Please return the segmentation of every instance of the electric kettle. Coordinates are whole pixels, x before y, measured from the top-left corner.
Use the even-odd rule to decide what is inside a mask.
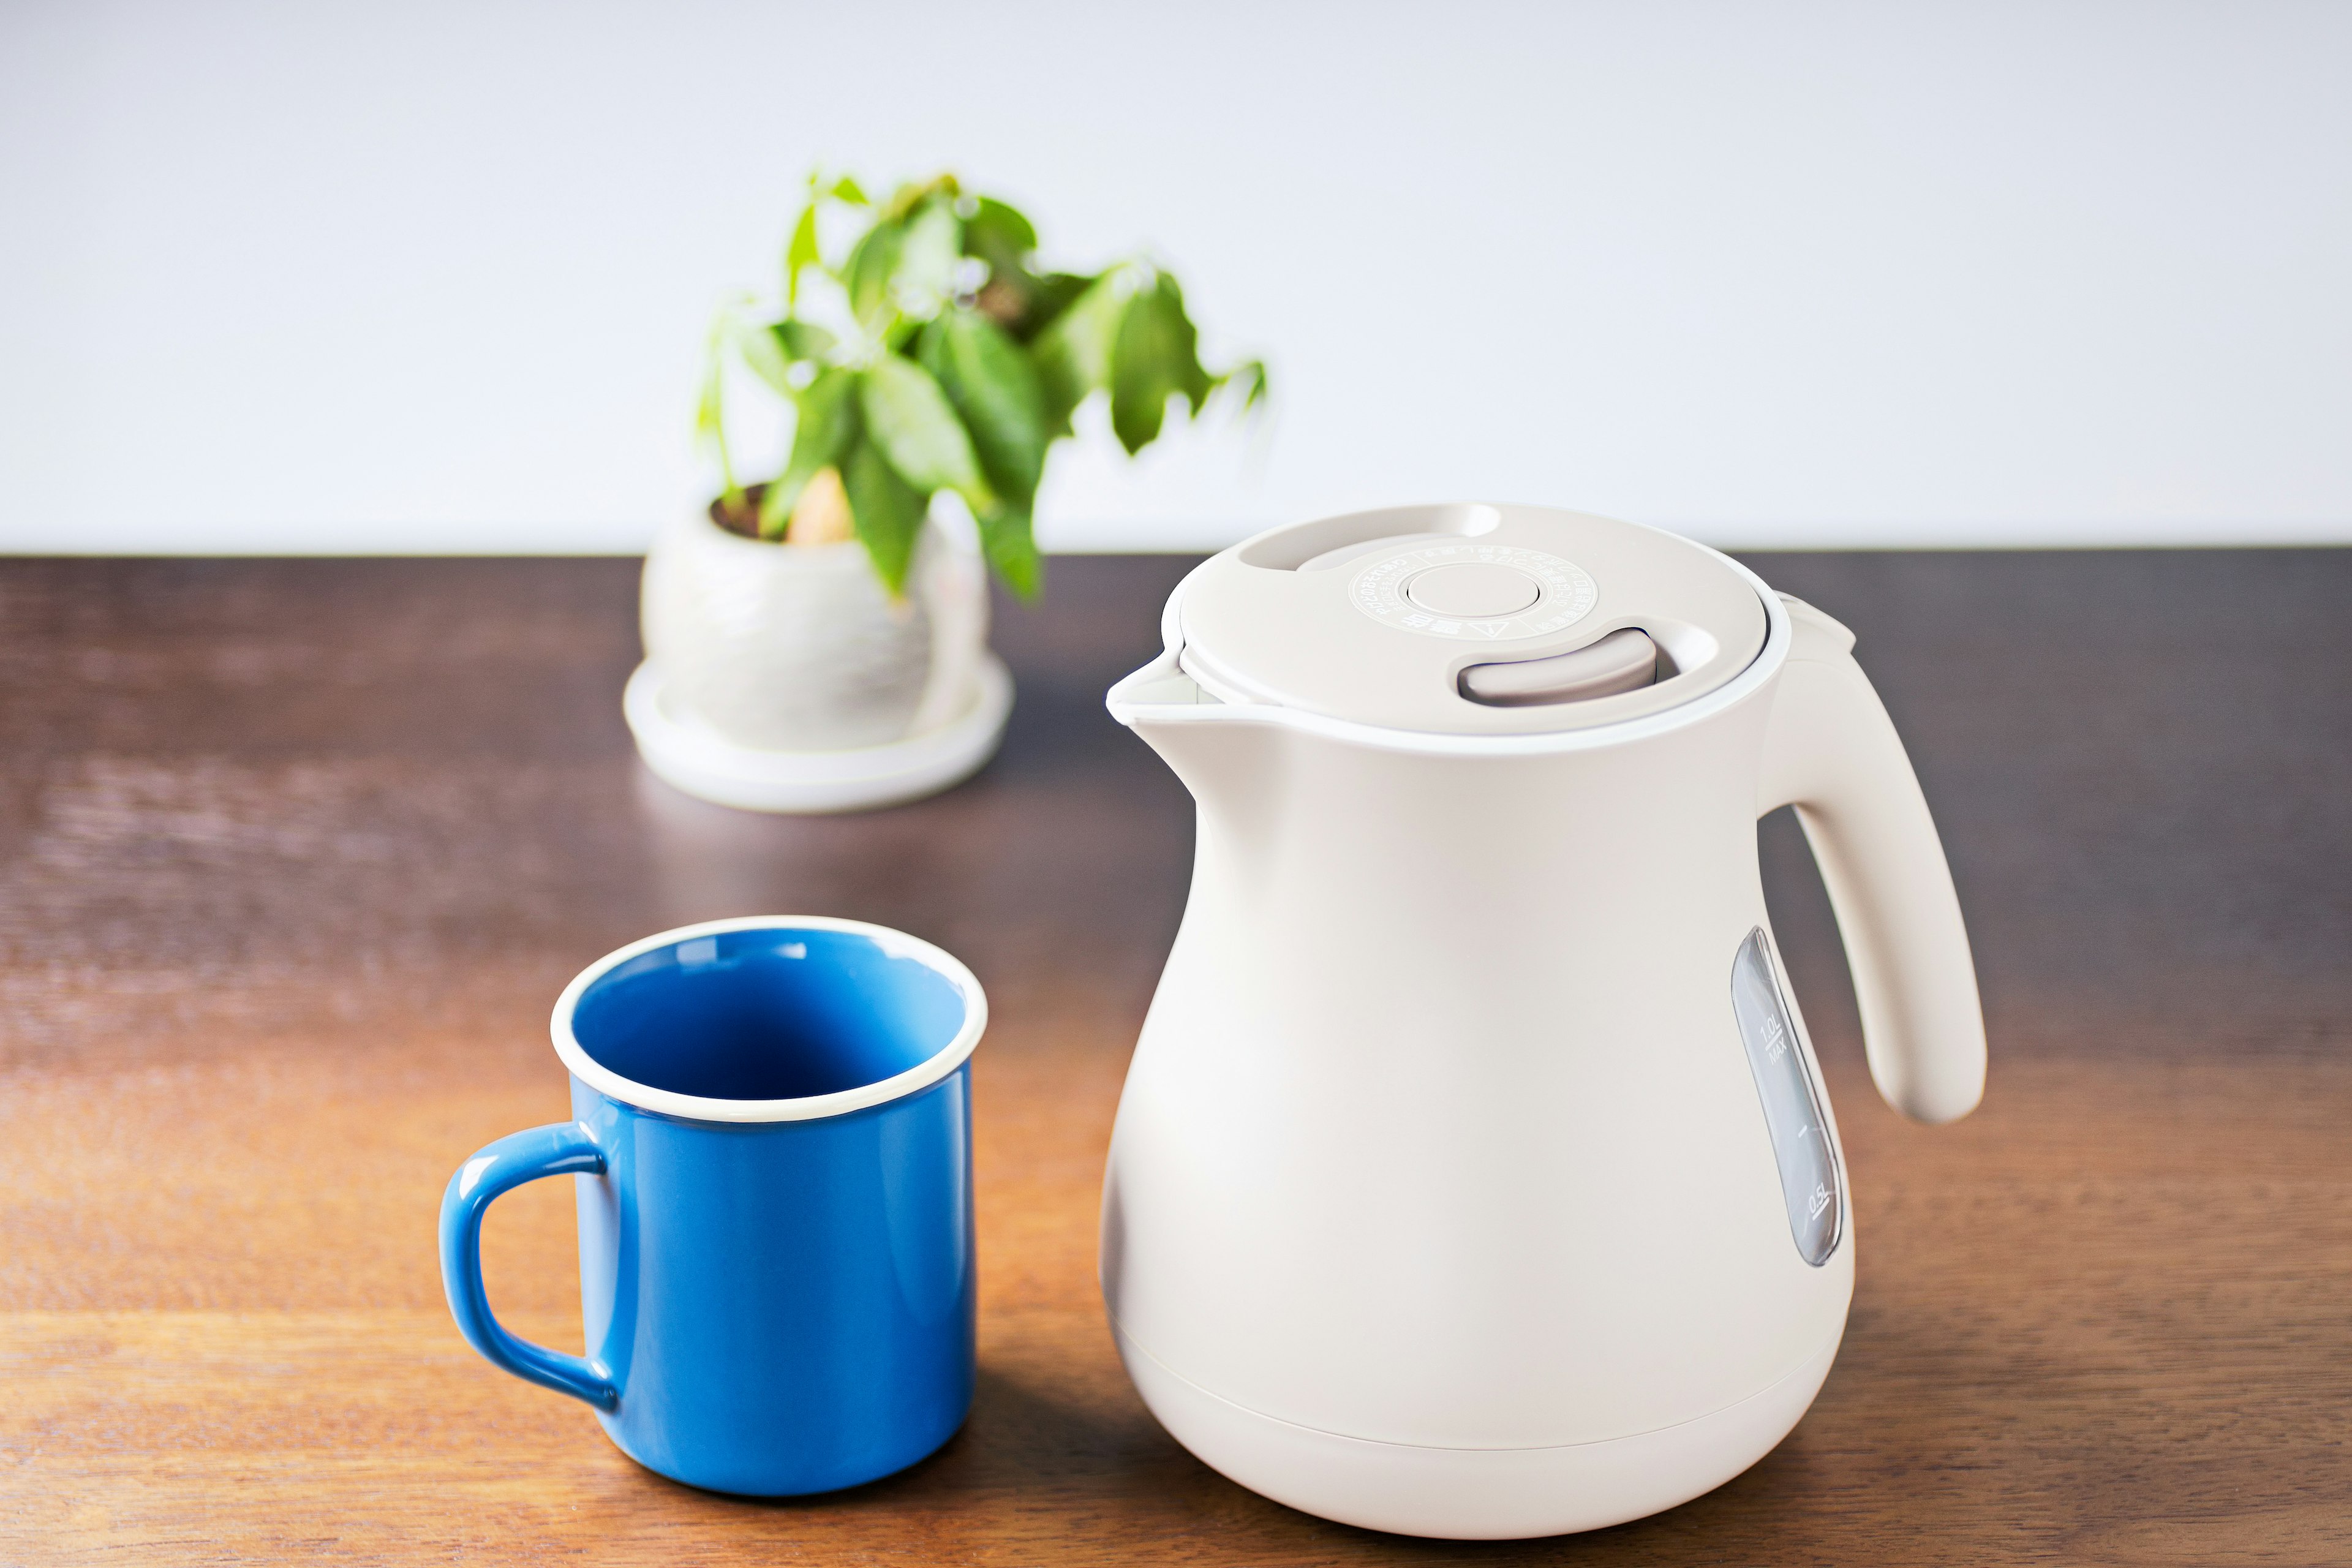
[[[1793,803],[1827,884],[1852,968],[1874,1082],[1899,1111],[1935,1123],[1965,1115],[1980,1099],[1987,1057],[1972,960],[1944,852],[1907,757],[1842,626],[1719,553],[1663,531],[1562,510],[1469,504],[1374,511],[1275,529],[1213,557],[1182,580],[1163,615],[1164,654],[1110,689],[1108,707],[1171,766],[1197,800],[1196,859],[1187,909],[1126,1079],[1105,1176],[1099,1279],[1120,1356],[1156,1418],[1204,1463],[1277,1501],[1348,1524],[1437,1538],[1517,1538],[1599,1528],[1666,1509],[1720,1485],[1769,1452],[1810,1407],[1840,1343],[1852,1292],[1854,1242],[1835,1123],[1771,934],[1759,880],[1756,818]]]

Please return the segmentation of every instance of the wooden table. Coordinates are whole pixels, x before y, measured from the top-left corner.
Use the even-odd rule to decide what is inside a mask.
[[[2352,553],[2283,552],[1764,557],[1765,575],[1853,623],[1940,816],[1978,948],[1996,1059],[1983,1110],[1944,1131],[1902,1124],[1870,1091],[1825,905],[1790,823],[1765,826],[1777,920],[1847,1131],[1862,1267],[1845,1349],[1811,1415],[1771,1457],[1721,1490],[1660,1517],[1583,1539],[1473,1546],[1387,1538],[1288,1512],[1209,1473],[1159,1432],[1118,1367],[1091,1279],[1097,1184],[1123,1065],[1181,907],[1191,827],[1183,792],[1099,707],[1106,684],[1150,653],[1174,559],[1060,560],[1046,607],[1001,620],[1021,697],[1003,757],[970,786],[913,808],[825,820],[739,816],[671,795],[635,763],[616,701],[636,651],[632,562],[8,563],[0,581],[0,1563],[2352,1563]],[[931,1461],[852,1494],[772,1504],[696,1493],[642,1471],[607,1445],[586,1408],[496,1373],[462,1344],[441,1301],[432,1236],[445,1178],[480,1142],[567,1113],[545,1018],[566,977],[626,939],[698,918],[771,910],[835,912],[904,927],[963,955],[992,991],[994,1023],[976,1058],[982,1374],[969,1426]],[[570,1192],[550,1182],[493,1210],[487,1262],[494,1300],[520,1331],[579,1346]]]

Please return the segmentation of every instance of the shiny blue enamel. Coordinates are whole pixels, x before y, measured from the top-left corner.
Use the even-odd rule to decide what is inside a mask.
[[[971,1400],[974,1302],[968,1062],[925,1087],[866,1108],[803,1120],[706,1121],[646,1110],[572,1077],[573,1121],[518,1133],[487,1147],[452,1178],[442,1213],[442,1264],[452,1310],[469,1342],[506,1371],[588,1401],[617,1446],[650,1468],[700,1488],[760,1495],[800,1494],[851,1486],[888,1474],[930,1454],[960,1426]],[[838,1092],[890,1079],[938,1054],[964,1025],[966,999],[937,973],[851,932],[774,928],[685,941],[613,966],[581,993],[571,1020],[579,1046],[600,1066],[657,1089],[723,1100],[771,1100]],[[586,1358],[568,1356],[513,1339],[491,1317],[479,1283],[478,1228],[487,1204],[521,1181],[568,1172],[576,1177]]]

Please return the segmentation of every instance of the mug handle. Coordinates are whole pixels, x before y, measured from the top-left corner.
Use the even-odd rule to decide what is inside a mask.
[[[586,1127],[574,1121],[540,1127],[499,1139],[480,1150],[454,1173],[446,1191],[439,1219],[439,1246],[445,1292],[457,1325],[467,1341],[490,1363],[518,1376],[609,1411],[616,1409],[620,1393],[604,1368],[593,1361],[553,1351],[511,1335],[493,1317],[482,1282],[479,1250],[481,1223],[490,1202],[504,1193],[533,1180],[565,1173],[602,1173],[605,1169],[605,1158]]]

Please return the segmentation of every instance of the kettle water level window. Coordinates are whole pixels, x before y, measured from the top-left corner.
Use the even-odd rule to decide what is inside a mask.
[[[1758,1088],[1776,1158],[1792,1236],[1799,1251],[1809,1264],[1819,1267],[1835,1251],[1842,1229],[1842,1194],[1837,1160],[1790,1014],[1785,1005],[1762,929],[1757,928],[1743,942],[1735,960],[1731,987],[1734,1014]]]

